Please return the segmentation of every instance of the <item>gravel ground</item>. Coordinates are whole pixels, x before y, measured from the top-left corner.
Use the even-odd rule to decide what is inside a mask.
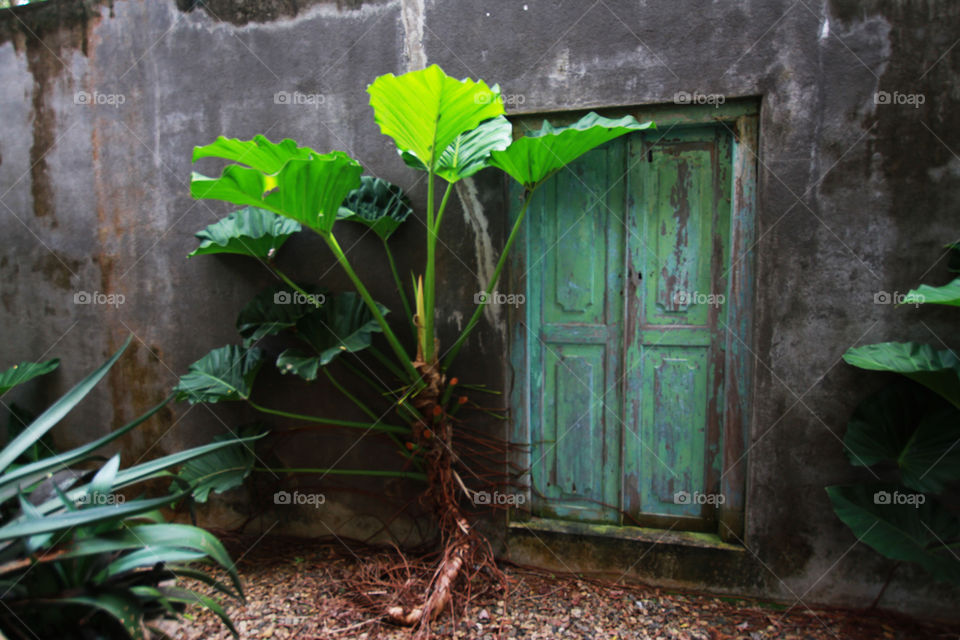
[[[510,566],[502,567],[510,583],[509,593],[488,587],[490,580],[475,580],[469,604],[462,593],[455,617],[446,614],[434,623],[432,637],[440,639],[525,640],[578,639],[591,640],[808,640],[960,640],[960,626],[932,624],[879,612],[791,609],[768,603],[662,590],[649,587],[610,583]],[[410,631],[383,623],[380,612],[404,598],[386,583],[398,580],[402,586],[405,576],[429,574],[429,565],[401,558],[396,552],[301,540],[264,539],[254,545],[255,539],[230,538],[226,541],[245,581],[247,604],[231,602],[227,608],[242,638],[395,640],[412,638]],[[193,608],[193,620],[162,622],[160,628],[177,640],[225,639],[233,637],[214,614]],[[407,598],[420,589],[412,579],[407,582]],[[384,584],[376,584],[377,575],[383,577]]]

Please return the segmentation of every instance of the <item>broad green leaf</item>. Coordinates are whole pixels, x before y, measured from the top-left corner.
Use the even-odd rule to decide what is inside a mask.
[[[872,466],[882,462],[897,466],[905,485],[917,491],[939,493],[948,485],[960,482],[960,411],[936,394],[915,383],[904,381],[870,395],[859,404],[851,418],[843,441],[851,463],[857,466]]]
[[[651,122],[641,123],[629,115],[618,119],[610,119],[591,112],[570,126],[555,128],[545,121],[540,130],[528,134],[516,140],[504,151],[492,151],[490,164],[501,169],[527,188],[531,189],[583,154],[604,143],[631,132],[649,129],[656,126]]]
[[[904,380],[869,395],[858,404],[851,417],[843,440],[849,460],[855,466],[871,466],[885,462],[896,464],[901,454],[923,418],[929,411],[943,408],[946,404],[940,397],[921,386]]]
[[[371,343],[373,332],[380,332],[381,328],[358,293],[347,292],[331,297],[323,307],[303,316],[297,323],[297,336],[311,346],[319,357],[319,366],[325,366],[342,352],[356,352],[367,348]],[[379,311],[385,315],[390,312],[383,306],[378,304]]]
[[[369,176],[362,176],[360,186],[349,193],[339,210],[338,216],[341,220],[360,223],[370,228],[384,241],[404,222],[413,211],[408,198],[400,187],[382,179]]]
[[[938,304],[950,306],[960,306],[960,278],[957,278],[945,285],[937,287],[927,285],[921,285],[916,289],[910,290],[903,299],[903,304]]]
[[[253,207],[246,207],[229,215],[195,234],[202,241],[199,247],[187,256],[227,253],[263,258],[272,257],[291,235],[302,230],[301,225],[295,221],[266,210]]]
[[[277,369],[283,374],[293,374],[309,382],[316,380],[320,369],[320,358],[309,354],[300,349],[292,348],[283,351],[278,357],[276,363]]]
[[[51,372],[59,366],[59,359],[52,359],[44,362],[22,362],[0,373],[0,395],[6,394],[9,390],[18,385],[37,377]]]
[[[213,403],[224,401],[245,400],[249,398],[254,379],[263,361],[263,352],[255,348],[245,349],[232,344],[211,351],[207,355],[190,365],[188,373],[180,378],[179,382],[174,388],[177,400],[187,400],[192,404],[203,402]]]
[[[925,415],[918,428],[899,457],[900,472],[903,483],[912,489],[932,493],[941,493],[949,487],[960,486],[960,410],[952,406],[948,406],[937,411],[933,411]]]
[[[7,467],[15,460],[28,448],[58,422],[91,391],[94,386],[102,379],[127,347],[132,339],[132,334],[120,349],[106,362],[71,389],[45,411],[27,428],[0,451],[0,471],[6,471]]]
[[[251,140],[242,140],[220,136],[211,144],[194,148],[192,162],[207,157],[214,157],[224,159],[245,165],[265,174],[276,174],[290,159],[306,159],[313,155],[321,155],[307,147],[299,147],[295,140],[285,139],[278,143],[274,143],[262,135],[257,135]]]
[[[928,344],[887,342],[866,345],[849,349],[842,357],[846,362],[862,369],[900,373],[934,391],[956,406],[960,408],[960,363],[955,355],[949,350],[938,351]]]
[[[187,462],[177,475],[192,486],[192,495],[197,502],[205,503],[211,490],[219,494],[242,484],[253,468],[255,457],[252,443],[237,442],[234,434],[224,434],[214,438],[214,441],[232,440],[236,444],[215,451]],[[252,435],[249,429],[243,429],[240,435]]]
[[[444,150],[435,167],[435,173],[450,183],[454,183],[461,179],[469,177],[490,165],[491,152],[501,151],[509,147],[513,140],[511,123],[504,117],[499,116],[483,123],[474,129],[460,135]],[[420,170],[427,170],[418,158],[408,152],[402,152],[402,158],[410,167]]]
[[[474,129],[483,122],[504,114],[504,109],[498,91],[493,91],[484,81],[457,80],[449,76],[437,65],[398,76],[391,74],[379,76],[367,89],[374,112],[375,120],[383,133],[394,140],[399,151],[413,154],[426,168],[435,169],[440,156],[459,136]]]
[[[236,325],[239,333],[244,339],[244,345],[249,346],[269,335],[275,335],[287,329],[293,328],[298,320],[325,302],[328,294],[327,290],[321,287],[303,286],[309,298],[285,285],[277,285],[261,292],[243,308],[238,316]]]
[[[360,185],[360,179],[363,169],[359,163],[343,152],[336,151],[323,155],[315,156],[307,160],[290,160],[276,176],[277,188],[264,196],[264,201],[267,208],[300,222],[322,234],[328,234],[336,221],[340,206],[349,193]]]
[[[226,166],[219,178],[211,178],[195,172],[191,174],[190,190],[191,196],[197,199],[205,199],[220,200],[239,205],[252,206],[270,210],[278,214],[284,213],[264,201],[263,194],[268,188],[268,179],[266,175],[256,170],[236,165]]]
[[[915,493],[899,485],[879,484],[875,485],[833,486],[826,488],[836,514],[852,531],[858,539],[888,558],[920,564],[938,580],[960,583],[960,559],[943,546],[942,542],[956,541],[960,532],[960,519],[930,496]]]

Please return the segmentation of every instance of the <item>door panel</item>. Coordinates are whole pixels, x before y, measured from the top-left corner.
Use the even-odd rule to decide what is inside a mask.
[[[531,370],[538,371],[540,384],[531,388],[531,475],[533,508],[540,514],[583,521],[619,523],[620,392],[618,388],[623,308],[621,266],[623,262],[623,225],[611,213],[617,206],[622,210],[625,191],[624,182],[610,183],[609,176],[622,168],[627,149],[613,145],[590,152],[572,170],[567,180],[553,180],[540,189],[531,205],[528,224],[539,231],[528,239],[529,277],[539,284],[528,289]]]
[[[714,530],[720,481],[723,425],[724,351],[731,191],[729,131],[721,126],[684,126],[664,134],[643,132],[619,139],[587,154],[536,192],[528,213],[525,262],[527,299],[526,322],[532,515],[591,522],[701,530]]]

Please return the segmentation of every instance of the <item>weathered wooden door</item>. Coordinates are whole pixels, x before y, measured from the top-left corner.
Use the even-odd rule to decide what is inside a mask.
[[[730,500],[742,506],[742,495],[725,495],[741,489],[722,477],[736,451],[723,447],[729,413],[725,390],[728,343],[732,339],[728,314],[732,266],[731,231],[734,138],[730,126],[702,124],[634,134],[594,150],[540,189],[529,209],[523,260],[527,306],[513,334],[522,345],[525,395],[520,414],[529,443],[530,513],[541,518],[706,531],[716,531],[718,511]]]

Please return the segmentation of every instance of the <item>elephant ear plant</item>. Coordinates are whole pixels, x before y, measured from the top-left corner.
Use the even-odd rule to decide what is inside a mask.
[[[902,377],[891,386],[867,397],[854,411],[843,442],[852,465],[870,468],[876,482],[845,486],[833,486],[826,488],[837,516],[867,545],[896,562],[890,572],[903,562],[916,563],[925,569],[935,579],[960,585],[960,516],[954,496],[960,485],[960,361],[952,350],[914,342],[888,342],[852,348],[843,355],[846,362],[862,369],[895,373]],[[936,304],[960,307],[960,276],[940,287],[923,285],[904,296],[903,304]],[[952,271],[960,274],[960,252],[957,245],[950,245]]]
[[[240,580],[231,559],[217,538],[199,527],[165,522],[159,510],[186,498],[202,484],[199,480],[182,478],[168,470],[178,465],[203,462],[211,474],[205,479],[214,490],[223,486],[212,479],[229,474],[223,461],[248,448],[252,438],[226,440],[183,451],[121,469],[119,453],[96,467],[97,451],[145,422],[168,403],[169,398],[128,424],[82,446],[53,455],[44,446],[31,462],[21,463],[23,453],[31,449],[87,395],[119,358],[127,345],[51,405],[0,450],[0,605],[0,636],[11,638],[151,638],[151,620],[180,615],[187,604],[198,604],[213,611],[237,635],[221,604],[209,595],[176,584],[181,577],[197,580],[230,597],[243,600]],[[0,374],[0,394],[56,367],[57,361],[22,363]],[[169,492],[152,497],[126,498],[126,494],[147,480],[169,477],[175,481]],[[231,581],[228,586],[194,564],[204,561],[219,564]]]
[[[367,88],[374,117],[382,133],[393,140],[405,164],[426,174],[425,247],[406,247],[424,257],[422,269],[407,286],[396,270],[390,243],[391,234],[411,214],[410,203],[398,186],[364,174],[360,163],[340,151],[322,153],[288,139],[277,144],[260,135],[250,140],[222,138],[194,150],[193,159],[218,158],[230,162],[216,178],[193,173],[190,189],[194,198],[219,200],[245,207],[197,234],[203,242],[195,253],[240,253],[262,260],[283,283],[260,294],[239,314],[237,325],[244,343],[216,349],[193,365],[176,388],[179,398],[193,402],[243,401],[265,413],[329,426],[363,429],[389,438],[397,445],[399,469],[297,469],[328,474],[361,474],[410,478],[426,482],[425,495],[444,538],[442,560],[421,605],[408,610],[398,607],[389,612],[394,621],[423,628],[449,603],[452,587],[462,567],[474,567],[490,560],[488,546],[464,515],[460,502],[471,495],[459,476],[466,469],[454,446],[454,416],[462,401],[452,369],[456,357],[481,318],[480,305],[450,346],[440,344],[436,331],[437,253],[443,220],[455,183],[493,166],[520,184],[524,199],[485,291],[488,297],[494,290],[534,192],[562,168],[591,149],[620,136],[654,126],[628,117],[609,119],[591,113],[569,126],[556,128],[545,122],[541,129],[514,140],[498,88],[480,80],[451,78],[436,65],[423,70],[379,77]],[[283,351],[274,361],[280,372],[312,381],[322,376],[370,419],[357,422],[293,413],[254,402],[251,396],[257,371],[266,357],[256,345],[265,336],[291,331],[304,347]],[[288,236],[305,227],[322,237],[356,291],[329,295],[318,283],[299,284],[278,268],[274,258]],[[374,299],[338,241],[337,232],[340,223],[364,224],[380,242],[403,308],[395,324],[388,321],[388,310]],[[365,385],[372,385],[389,406],[372,409],[328,370],[329,363],[338,359]],[[369,353],[382,365],[384,376],[363,374],[354,358],[360,350]],[[384,354],[372,341],[380,333],[389,350]],[[399,336],[408,332],[415,345],[407,349]]]

